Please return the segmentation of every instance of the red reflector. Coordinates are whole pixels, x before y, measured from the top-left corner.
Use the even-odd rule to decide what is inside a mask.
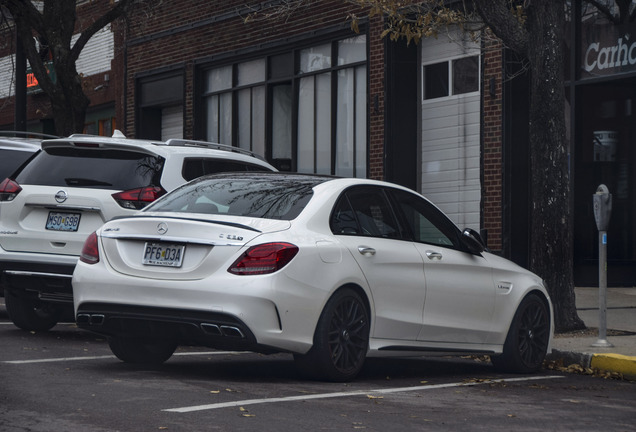
[[[147,187],[133,189],[113,194],[112,196],[118,203],[122,207],[130,209],[140,209],[144,207],[166,193],[166,192],[163,188],[155,186],[149,186]]]
[[[250,275],[269,274],[278,271],[286,265],[298,254],[299,247],[289,243],[278,242],[264,244],[251,247],[237,259],[234,263],[228,270],[231,273],[239,275]]]
[[[96,148],[100,147],[100,145],[99,143],[71,143],[76,147],[92,148]]]
[[[7,178],[0,183],[0,201],[12,201],[15,197],[22,189],[18,183],[13,180]]]
[[[94,231],[93,233],[89,235],[84,244],[79,259],[83,262],[89,264],[95,264],[99,262],[99,252],[97,235]]]

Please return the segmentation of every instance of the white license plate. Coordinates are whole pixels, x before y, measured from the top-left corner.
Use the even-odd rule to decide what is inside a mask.
[[[145,245],[142,263],[146,265],[150,265],[174,267],[181,267],[185,249],[184,245],[160,243],[153,243],[147,242]]]
[[[48,216],[45,228],[48,230],[67,231],[77,231],[78,229],[81,214],[77,213],[67,213],[55,212],[51,211]]]

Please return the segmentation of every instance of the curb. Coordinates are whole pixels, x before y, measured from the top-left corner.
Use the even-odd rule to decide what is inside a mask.
[[[606,371],[617,372],[623,375],[624,378],[632,380],[636,380],[636,357],[617,354],[593,354],[590,365],[593,368]]]
[[[565,366],[573,364],[578,364],[585,368],[597,369],[603,371],[621,374],[625,379],[636,380],[636,357],[617,354],[581,353],[568,351],[552,350],[552,352],[546,356],[546,360],[550,361],[561,362]]]

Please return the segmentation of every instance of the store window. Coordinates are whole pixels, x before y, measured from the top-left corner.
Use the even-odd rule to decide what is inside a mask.
[[[424,99],[427,100],[478,92],[479,90],[479,77],[480,71],[479,60],[479,56],[475,55],[447,61],[424,65],[423,68],[423,77]]]
[[[367,177],[367,57],[366,36],[357,36],[228,65],[209,69],[204,72],[203,101],[203,131],[205,139],[229,144],[253,151],[266,157],[280,169],[304,172]]]

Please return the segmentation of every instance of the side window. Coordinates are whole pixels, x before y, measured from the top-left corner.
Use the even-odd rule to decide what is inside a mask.
[[[343,234],[390,238],[401,238],[399,226],[383,191],[379,188],[362,187],[349,190],[342,196],[334,209],[330,223],[333,234]]]
[[[401,190],[396,189],[391,192],[397,202],[400,209],[411,232],[414,241],[424,243],[447,247],[458,247],[457,236],[457,229],[443,213],[429,203],[415,195]]]
[[[265,171],[265,168],[247,163],[221,159],[201,158],[185,158],[182,172],[183,178],[188,181],[195,179],[204,175],[222,172],[245,171]]]

